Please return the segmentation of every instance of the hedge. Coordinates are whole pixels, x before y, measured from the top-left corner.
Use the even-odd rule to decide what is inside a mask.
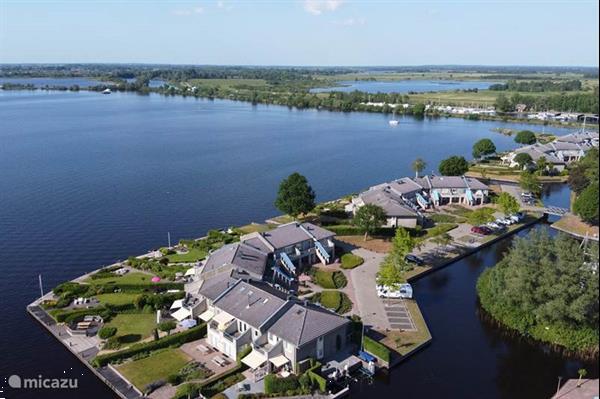
[[[117,331],[117,327],[113,327],[105,326],[100,329],[98,333],[98,337],[102,339],[107,339],[115,335]]]
[[[185,343],[202,338],[206,335],[206,324],[202,324],[200,325],[180,333],[164,337],[156,341],[146,342],[133,345],[129,348],[121,351],[98,356],[93,360],[92,364],[96,367],[102,367],[109,363],[129,358],[139,353],[151,351],[172,346],[180,346]]]
[[[112,314],[111,310],[103,306],[98,307],[89,309],[79,309],[71,311],[56,313],[54,317],[58,323],[70,323],[76,320],[80,317],[82,318],[87,315],[100,315],[104,319],[108,319]]]
[[[341,268],[344,269],[352,269],[361,265],[364,263],[364,259],[362,257],[355,255],[351,253],[347,253],[341,256]]]
[[[365,336],[363,340],[363,346],[365,351],[375,356],[388,363],[390,362],[390,356],[391,354],[389,349],[384,345],[374,340],[367,336]]]
[[[341,236],[364,235],[364,231],[356,226],[352,225],[332,225],[327,227],[327,229]],[[372,236],[393,236],[395,233],[395,228],[387,228],[383,227],[375,230]]]
[[[137,292],[150,291],[157,292],[161,292],[174,289],[183,290],[185,285],[182,283],[166,282],[164,283],[130,284],[122,283],[106,284],[101,287],[105,290],[108,289],[114,291],[115,289],[119,289],[123,292],[130,292],[128,293]]]
[[[319,389],[319,391],[324,392],[326,392],[327,386],[327,380],[316,372],[316,370],[320,370],[321,364],[322,363],[316,362],[315,363],[311,368],[306,371],[306,376],[307,374],[310,379],[312,384],[317,385]]]
[[[264,379],[264,387],[265,393],[269,394],[278,393],[284,393],[288,391],[293,391],[299,388],[299,384],[298,379],[294,374],[284,378],[280,378],[273,374],[267,374]]]

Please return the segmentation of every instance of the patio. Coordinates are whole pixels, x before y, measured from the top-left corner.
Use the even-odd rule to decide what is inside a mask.
[[[190,342],[185,344],[180,347],[182,351],[191,357],[196,361],[212,371],[214,376],[225,372],[232,369],[236,366],[236,361],[229,358],[220,352],[212,348],[205,337],[199,340]]]

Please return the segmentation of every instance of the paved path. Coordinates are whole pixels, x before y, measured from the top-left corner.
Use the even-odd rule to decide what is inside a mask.
[[[357,248],[351,252],[364,258],[364,263],[360,266],[351,270],[350,274],[354,285],[357,289],[354,292],[356,300],[355,304],[357,308],[356,310],[362,318],[364,324],[368,326],[372,326],[379,329],[390,329],[391,327],[382,301],[378,296],[376,290],[376,275],[379,269],[379,266],[385,255],[369,251],[363,248]]]

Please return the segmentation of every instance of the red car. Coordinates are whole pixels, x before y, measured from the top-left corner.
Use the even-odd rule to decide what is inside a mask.
[[[483,235],[487,235],[491,234],[492,230],[488,228],[483,226],[474,226],[471,228],[471,232],[477,234]]]

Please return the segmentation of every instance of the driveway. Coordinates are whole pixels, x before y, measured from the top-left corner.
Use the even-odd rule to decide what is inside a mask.
[[[407,308],[403,300],[391,300],[384,300],[385,309],[387,317],[392,329],[410,331],[416,331],[417,329]]]
[[[361,317],[364,324],[381,330],[390,329],[391,327],[383,302],[377,295],[376,288],[376,275],[379,269],[379,266],[386,255],[376,253],[362,248],[358,248],[351,251],[355,254],[363,258],[364,262],[362,265],[351,270],[350,274],[352,283],[355,288],[354,292],[356,309]]]

